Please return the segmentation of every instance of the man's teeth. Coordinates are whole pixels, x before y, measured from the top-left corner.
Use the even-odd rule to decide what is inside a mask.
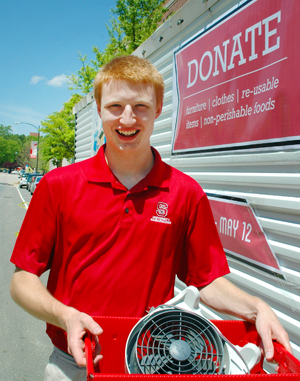
[[[117,130],[119,134],[123,135],[124,136],[131,136],[135,135],[138,131],[139,130]]]

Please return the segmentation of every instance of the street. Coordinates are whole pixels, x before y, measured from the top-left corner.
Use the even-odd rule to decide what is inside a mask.
[[[0,364],[1,374],[0,379],[3,381],[39,381],[44,379],[44,370],[47,360],[52,349],[52,344],[45,332],[45,323],[38,320],[31,316],[20,308],[11,298],[9,290],[9,284],[14,270],[14,266],[10,261],[10,257],[19,231],[26,212],[26,203],[30,203],[31,195],[26,189],[19,189],[17,184],[19,180],[18,175],[7,174],[0,172],[0,179],[0,259],[1,263],[0,272],[0,296],[1,300],[0,317],[1,336],[0,353]],[[45,285],[47,278],[47,273],[41,279]]]

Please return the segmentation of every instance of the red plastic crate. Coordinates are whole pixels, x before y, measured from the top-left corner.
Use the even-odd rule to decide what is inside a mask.
[[[99,338],[103,359],[100,363],[100,368],[93,365],[93,340],[92,335],[88,335],[85,340],[85,344],[87,361],[87,380],[101,379],[104,381],[122,381],[129,381],[133,379],[137,379],[141,381],[146,381],[152,379],[157,379],[157,381],[163,381],[170,378],[178,378],[184,381],[187,379],[209,379],[217,377],[226,380],[236,380],[241,378],[244,380],[264,379],[270,381],[287,379],[300,380],[300,363],[295,357],[291,355],[278,343],[274,343],[275,351],[275,359],[279,365],[279,369],[278,374],[266,374],[262,367],[263,360],[253,368],[250,375],[149,375],[137,374],[131,375],[125,373],[125,347],[128,336],[131,330],[139,320],[139,318],[117,317],[93,317],[103,329],[103,333]],[[218,320],[212,322],[218,327],[221,332],[232,344],[242,346],[250,342],[259,345],[260,338],[253,324],[241,321],[230,321]]]

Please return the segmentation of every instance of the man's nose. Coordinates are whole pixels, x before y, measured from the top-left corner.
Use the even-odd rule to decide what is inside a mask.
[[[130,105],[126,105],[124,109],[120,119],[120,123],[127,126],[131,126],[135,124],[136,120],[135,121],[135,116],[131,106]]]

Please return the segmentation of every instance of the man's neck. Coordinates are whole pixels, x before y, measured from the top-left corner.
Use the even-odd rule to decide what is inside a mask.
[[[122,153],[115,154],[106,146],[105,155],[106,161],[110,169],[113,173],[124,186],[128,189],[132,188],[144,178],[145,178],[152,168],[154,164],[154,156],[152,152],[150,145],[148,149],[142,152],[138,152],[134,155],[130,155],[127,153],[122,154]]]

